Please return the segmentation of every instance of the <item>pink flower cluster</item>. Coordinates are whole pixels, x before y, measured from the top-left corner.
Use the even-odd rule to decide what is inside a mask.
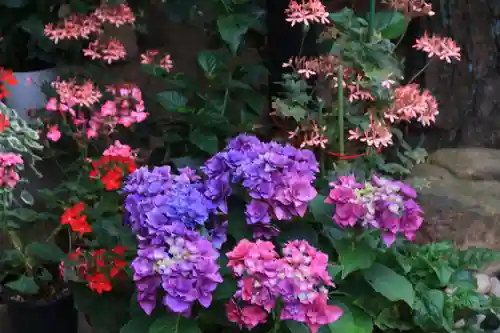
[[[249,329],[266,322],[269,314],[275,307],[279,297],[283,305],[280,315],[280,320],[292,320],[301,322],[308,326],[312,333],[316,333],[321,326],[331,323],[339,319],[343,312],[341,308],[328,304],[328,287],[335,286],[327,272],[328,255],[318,251],[307,242],[303,240],[297,240],[289,242],[283,247],[283,256],[279,257],[271,242],[258,240],[254,243],[243,238],[231,252],[226,253],[229,260],[228,267],[232,269],[234,275],[239,278],[238,289],[233,298],[226,306],[227,315],[229,320],[238,324],[240,328],[244,326]]]
[[[453,58],[458,61],[461,59],[460,49],[461,50],[451,38],[445,37],[435,36],[437,35],[429,36],[426,31],[423,36],[417,39],[413,47],[418,50],[428,53],[429,58],[433,57],[437,57],[441,60],[445,60],[447,63],[451,63]]]
[[[131,148],[129,145],[123,144],[118,140],[114,140],[116,141],[112,144],[106,149],[104,151],[102,155],[104,156],[119,157],[129,158],[132,160],[136,159],[135,158],[135,153]]]
[[[19,154],[13,153],[8,153],[0,152],[0,187],[13,188],[15,187],[20,178],[19,173],[18,175],[17,171],[18,166],[23,166],[23,160]]]
[[[103,30],[102,25],[107,23],[119,27],[126,24],[134,24],[135,17],[130,7],[125,4],[119,4],[115,5],[103,5],[87,15],[79,14],[73,14],[57,24],[47,24],[44,30],[44,34],[57,44],[60,40],[87,40],[92,38],[96,40],[89,43],[88,47],[83,50],[84,55],[94,60],[103,60],[109,64],[115,61],[122,60],[126,57],[126,50],[122,43],[116,39],[102,40],[102,34]]]
[[[330,23],[328,18],[329,14],[326,8],[320,0],[290,0],[288,8],[285,11],[286,17],[287,15],[286,21],[290,23],[292,27],[296,24],[301,24],[308,25],[311,23],[315,23],[326,24]]]
[[[80,133],[84,133],[89,138],[94,138],[100,135],[107,135],[114,131],[117,125],[121,125],[125,127],[129,127],[135,123],[139,123],[145,120],[148,114],[145,110],[144,102],[142,98],[142,94],[139,88],[132,84],[124,84],[109,86],[105,89],[112,97],[99,106],[97,105],[103,95],[99,90],[91,81],[87,81],[80,84],[72,80],[68,81],[59,80],[52,83],[52,85],[56,90],[58,97],[49,99],[45,109],[54,112],[58,112],[62,115],[69,115],[72,123],[79,129]],[[58,129],[57,125],[49,127],[49,134],[53,134]],[[54,137],[58,140],[59,139],[60,135]]]
[[[160,68],[164,69],[166,72],[170,72],[173,68],[173,62],[170,55],[168,54],[164,54],[158,62],[157,59],[159,54],[159,50],[147,50],[146,52],[141,55],[141,64],[148,65],[152,65],[156,63],[158,63]]]
[[[436,120],[436,116],[439,114],[437,101],[428,89],[423,89],[421,94],[419,85],[414,83],[395,88],[393,94],[394,102],[392,106],[384,111],[384,117],[392,123],[399,121],[410,121],[415,119],[425,126],[428,126]]]

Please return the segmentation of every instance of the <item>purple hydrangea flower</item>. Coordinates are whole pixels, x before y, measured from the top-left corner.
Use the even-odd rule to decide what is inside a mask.
[[[170,227],[168,232],[164,233],[163,243],[154,245],[146,242],[140,243],[137,258],[133,261],[134,279],[138,292],[138,301],[140,305],[147,314],[151,314],[155,307],[157,302],[156,296],[160,287],[163,292],[162,303],[169,308],[172,312],[189,315],[194,302],[198,302],[204,307],[209,307],[212,301],[212,294],[218,284],[222,282],[222,278],[219,272],[219,267],[216,263],[218,255],[212,244],[198,233],[187,229],[183,225],[178,224]]]
[[[402,182],[387,179],[374,175],[370,182],[358,183],[354,176],[343,176],[336,182],[331,184],[332,188],[325,202],[337,205],[333,218],[340,227],[353,227],[357,225],[368,228],[380,229],[382,233],[382,238],[388,247],[395,241],[397,233],[401,233],[407,240],[414,240],[417,231],[423,223],[423,211],[416,201],[416,191],[410,186]]]
[[[222,188],[209,196],[214,199],[219,195],[227,195],[231,192],[227,190],[229,183],[241,183],[251,200],[246,208],[247,223],[254,226],[270,224],[272,219],[283,220],[289,220],[295,216],[304,216],[308,202],[318,195],[313,185],[319,166],[314,154],[308,150],[297,149],[288,144],[284,145],[274,142],[265,143],[253,136],[242,134],[231,141],[223,152],[217,154],[207,161],[201,169],[208,178],[227,183],[225,188],[219,182],[218,186]],[[274,230],[267,228],[260,228],[259,234],[264,229]]]
[[[230,192],[230,188],[221,180],[213,180],[203,181],[195,171],[189,168],[180,169],[178,175],[172,174],[169,166],[154,168],[151,172],[146,168],[141,168],[130,175],[125,184],[123,191],[127,194],[124,205],[128,215],[128,221],[133,232],[143,239],[148,238],[154,243],[156,237],[162,238],[164,231],[174,224],[181,224],[192,230],[199,230],[203,229],[212,216],[221,213],[227,213],[226,199]],[[222,237],[220,232],[224,229],[220,229],[218,239]]]

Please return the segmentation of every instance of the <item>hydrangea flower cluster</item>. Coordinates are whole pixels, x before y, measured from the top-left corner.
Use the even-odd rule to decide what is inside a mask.
[[[283,247],[283,256],[279,257],[271,242],[258,240],[254,243],[243,238],[231,252],[227,253],[229,260],[228,267],[232,269],[234,275],[240,278],[238,282],[239,287],[234,296],[226,306],[227,315],[229,320],[250,329],[267,321],[268,314],[275,306],[279,297],[283,304],[280,316],[280,320],[293,320],[304,323],[314,333],[322,326],[336,321],[343,313],[342,309],[336,306],[328,304],[328,292],[327,287],[334,285],[327,271],[328,255],[318,251],[304,240],[297,240],[289,242]]]
[[[219,152],[206,162],[202,169],[209,179],[216,181],[220,189],[219,194],[213,193],[213,198],[220,198],[230,194],[230,183],[241,183],[246,190],[251,200],[246,209],[247,223],[256,226],[256,232],[262,236],[274,236],[276,230],[270,225],[272,219],[283,220],[289,220],[294,216],[304,216],[309,201],[315,198],[317,192],[312,184],[315,179],[315,173],[319,171],[319,166],[313,151],[298,149],[288,144],[284,145],[272,141],[268,143],[261,142],[257,137],[242,134],[231,141],[223,152]]]
[[[409,240],[414,240],[417,231],[423,223],[423,210],[415,200],[417,193],[411,186],[399,181],[394,181],[377,176],[373,176],[370,182],[360,183],[352,175],[339,177],[338,181],[330,184],[333,188],[324,202],[336,205],[335,214],[333,218],[340,227],[353,227],[357,225],[367,228],[374,228],[382,231],[382,238],[386,245],[390,246],[395,240],[396,234],[400,233]]]
[[[138,300],[145,312],[151,314],[156,304],[157,289],[161,287],[164,291],[163,304],[174,312],[188,315],[193,304],[197,301],[204,307],[208,307],[212,299],[211,294],[222,280],[217,263],[218,253],[215,248],[219,248],[226,239],[227,222],[217,221],[220,205],[205,195],[210,193],[210,189],[192,169],[188,168],[181,169],[178,175],[172,174],[169,166],[156,167],[151,171],[144,167],[137,170],[129,176],[123,189],[127,196],[125,200],[125,208],[128,213],[128,221],[139,242],[138,257],[133,261],[134,277],[138,291]]]

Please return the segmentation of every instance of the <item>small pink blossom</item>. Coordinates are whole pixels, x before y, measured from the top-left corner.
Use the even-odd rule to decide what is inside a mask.
[[[55,126],[50,126],[48,127],[47,136],[48,139],[54,142],[57,142],[61,137],[61,133],[59,130],[58,125],[53,125]]]
[[[20,179],[20,177],[16,169],[24,164],[22,157],[18,154],[14,153],[0,153],[0,187],[14,188]]]

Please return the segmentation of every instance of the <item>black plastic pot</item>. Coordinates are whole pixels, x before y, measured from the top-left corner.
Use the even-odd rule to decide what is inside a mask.
[[[21,302],[10,300],[6,301],[8,318],[10,320],[13,333],[77,333],[78,329],[78,315],[73,303],[73,297],[69,295],[56,300],[43,304],[36,304]]]

